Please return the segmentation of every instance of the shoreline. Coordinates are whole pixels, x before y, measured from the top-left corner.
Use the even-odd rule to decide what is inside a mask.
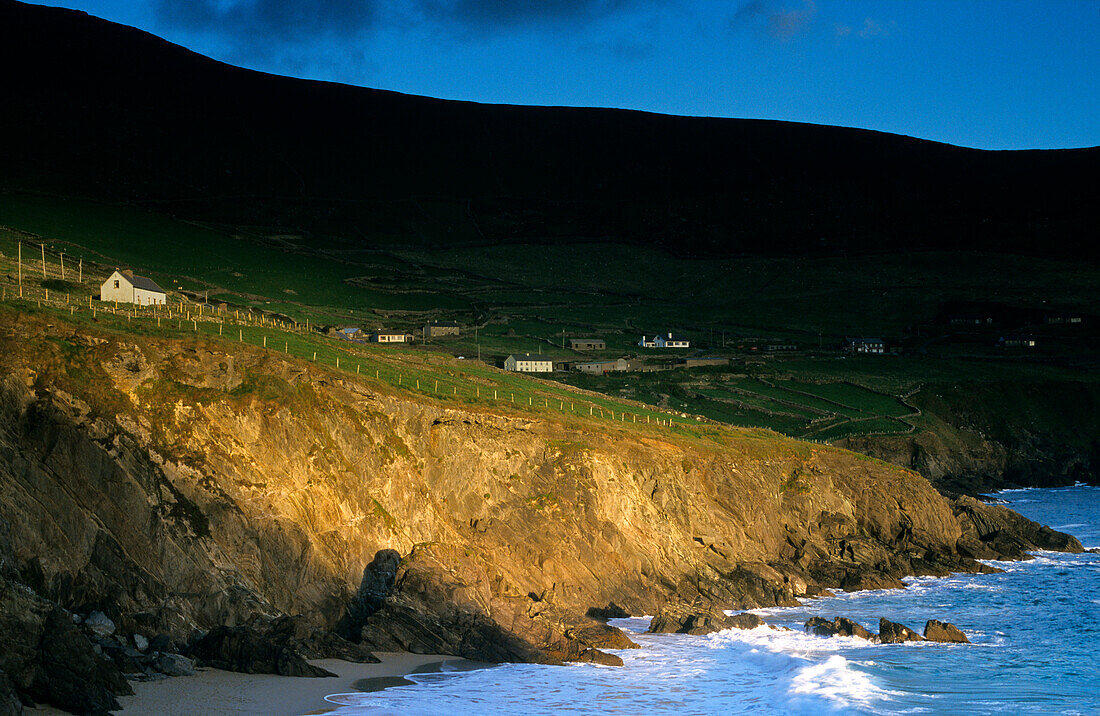
[[[207,668],[197,670],[195,675],[145,682],[130,682],[135,695],[117,697],[123,709],[112,713],[130,716],[153,714],[160,716],[213,716],[231,714],[239,716],[315,716],[338,709],[342,704],[325,701],[327,695],[375,691],[394,686],[415,683],[404,678],[410,674],[449,671],[464,671],[491,666],[449,655],[417,654],[402,652],[375,652],[380,663],[362,664],[335,659],[310,660],[311,663],[336,673],[337,677],[292,677],[269,674],[250,674]],[[66,713],[49,707],[26,709],[28,714],[48,716]]]

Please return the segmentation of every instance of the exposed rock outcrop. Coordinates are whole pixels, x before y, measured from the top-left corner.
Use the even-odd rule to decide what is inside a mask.
[[[830,621],[823,617],[813,617],[804,624],[805,632],[820,636],[834,636],[855,637],[874,642],[878,642],[878,637],[859,624],[846,617],[836,617]]]
[[[708,634],[732,628],[743,629],[753,629],[764,624],[762,618],[750,613],[745,613],[729,616],[716,609],[704,609],[676,603],[672,603],[664,606],[652,620],[648,628],[649,633],[674,633],[698,635]]]
[[[930,619],[926,624],[924,630],[924,638],[929,641],[948,643],[970,643],[967,636],[953,624]]]
[[[272,620],[258,620],[252,624],[233,627],[222,626],[214,628],[189,647],[188,653],[206,665],[226,670],[250,673],[268,673],[289,676],[335,676],[331,672],[308,663],[307,659],[336,658],[363,663],[370,663],[379,661],[364,646],[351,643],[332,633],[319,630],[298,617],[282,617]]]
[[[880,618],[879,633],[879,641],[884,644],[895,644],[916,641],[924,641],[920,634],[899,623],[893,622],[884,618]]]
[[[951,504],[964,533],[958,541],[959,552],[976,559],[1025,559],[1029,551],[1045,550],[1077,553],[1084,552],[1080,540],[1030,520],[1003,506],[986,504],[968,496],[961,496]]]

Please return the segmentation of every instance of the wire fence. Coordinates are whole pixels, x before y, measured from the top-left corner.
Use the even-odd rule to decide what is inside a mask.
[[[87,275],[92,266],[65,264],[63,256],[36,245],[38,267],[22,257],[4,257],[8,274],[0,277],[0,302],[26,310],[43,310],[69,317],[74,322],[85,322],[138,335],[200,338],[240,343],[308,361],[393,388],[416,393],[444,402],[457,402],[485,407],[505,407],[511,412],[570,416],[696,436],[701,425],[720,426],[709,419],[601,397],[568,386],[499,370],[470,361],[468,366],[456,367],[439,360],[435,366],[422,362],[431,360],[394,347],[373,348],[320,334],[313,325],[217,302],[196,301],[186,296],[171,294],[167,303],[142,305],[97,299],[101,269],[97,267],[95,280]],[[50,281],[61,281],[50,289]]]

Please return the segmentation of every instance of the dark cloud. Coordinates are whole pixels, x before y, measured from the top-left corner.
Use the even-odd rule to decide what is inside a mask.
[[[257,41],[267,38],[281,39],[310,37],[320,35],[350,36],[358,33],[374,24],[379,18],[377,0],[239,0],[229,3],[212,0],[157,0],[157,18],[163,23],[192,30],[212,31]]]
[[[521,26],[569,25],[588,22],[634,8],[660,5],[662,0],[157,0],[157,16],[162,23],[191,30],[210,31],[242,38],[258,35],[277,39],[304,38],[321,35],[350,36],[379,25],[405,25],[415,22],[428,22],[488,32]]]
[[[734,27],[752,27],[762,29],[770,36],[781,41],[786,41],[808,32],[817,13],[817,8],[814,0],[801,0],[801,4],[793,7],[782,5],[772,0],[747,0],[739,6],[731,21]]]
[[[456,20],[470,25],[490,27],[494,26],[584,20],[605,16],[636,5],[643,4],[641,0],[418,0],[427,15],[439,18]]]

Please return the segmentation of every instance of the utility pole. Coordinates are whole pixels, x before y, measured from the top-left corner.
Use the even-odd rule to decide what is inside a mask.
[[[565,347],[565,333],[566,333],[565,329],[563,329],[562,334],[562,347],[563,351]]]
[[[64,255],[62,252],[60,255],[60,264],[62,280],[64,281],[66,278],[64,263]]]
[[[79,274],[78,282],[82,284],[82,258],[79,259],[78,268],[78,276]]]
[[[22,282],[22,276],[21,253],[21,240],[18,243],[18,280],[20,288],[20,297],[22,294],[21,290]]]
[[[42,260],[42,267],[43,279],[47,278],[46,269],[45,257],[44,250],[44,243],[40,243]]]

